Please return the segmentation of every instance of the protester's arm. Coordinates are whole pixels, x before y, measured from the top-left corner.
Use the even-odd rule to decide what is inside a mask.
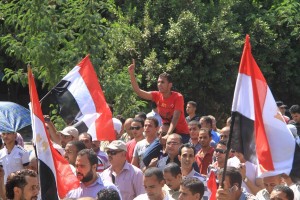
[[[246,166],[244,163],[240,164],[240,174],[241,172],[243,182],[245,183],[250,190],[251,194],[256,195],[258,191],[261,191],[259,190],[263,189],[263,186],[262,179],[257,178],[255,182],[253,182],[249,179],[247,178],[246,180]]]
[[[152,100],[152,96],[150,92],[145,91],[141,89],[140,89],[135,76],[135,61],[133,58],[132,63],[128,68],[128,71],[130,75],[131,84],[134,91],[138,96],[144,99],[148,100]]]
[[[45,125],[48,130],[49,134],[50,134],[50,139],[55,143],[59,145],[61,145],[61,139],[59,134],[57,134],[57,131],[54,125],[50,120],[49,118],[49,121],[47,117],[45,117]]]
[[[133,157],[131,164],[139,168],[139,161],[138,157]]]

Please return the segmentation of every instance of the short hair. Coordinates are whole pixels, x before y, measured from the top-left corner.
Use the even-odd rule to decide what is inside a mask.
[[[147,117],[145,121],[147,120],[155,122],[154,123],[155,127],[158,127],[159,125],[159,124],[158,120],[154,117]]]
[[[179,149],[179,155],[181,155],[183,147],[184,148],[188,148],[193,150],[194,154],[194,157],[196,155],[196,151],[193,145],[189,143],[184,143],[186,144],[182,144]]]
[[[9,199],[14,199],[14,187],[17,187],[23,189],[28,183],[27,184],[26,178],[27,176],[32,177],[37,177],[37,173],[35,171],[28,169],[23,169],[23,170],[11,173],[8,177],[7,180],[7,182],[5,186],[6,192],[6,197]]]
[[[197,193],[200,193],[200,198],[198,199],[201,199],[203,197],[204,193],[204,185],[202,181],[195,177],[187,177],[182,180],[180,185],[185,187],[189,189],[189,190],[193,195]]]
[[[208,133],[209,137],[213,137],[212,136],[211,130],[210,130],[206,128],[201,128],[199,131],[199,133],[202,131],[206,133]]]
[[[175,138],[178,138],[180,143],[182,144],[182,136],[176,133],[173,133],[168,136],[175,136]]]
[[[200,118],[204,120],[204,121],[212,126],[212,119],[208,116],[203,116]]]
[[[163,171],[165,173],[169,173],[174,177],[175,177],[180,174],[182,174],[180,166],[176,163],[174,162],[170,162],[172,163],[168,163],[165,167]]]
[[[201,126],[200,122],[196,120],[193,120],[189,122],[188,125],[194,125],[198,126],[199,130],[201,127]]]
[[[82,156],[87,155],[89,161],[91,165],[91,166],[95,164],[98,164],[98,160],[97,155],[92,149],[84,149],[80,151],[79,151],[77,155],[78,156]]]
[[[189,104],[196,108],[197,107],[197,103],[194,101],[190,101],[186,103]]]
[[[162,169],[161,171],[159,168],[155,167],[149,167],[151,168],[147,168],[144,173],[144,177],[149,177],[156,176],[157,179],[160,183],[163,179],[164,180]]]
[[[69,142],[66,144],[74,145],[76,147],[77,151],[78,152],[86,148],[85,144],[81,141],[74,141],[74,140]]]
[[[242,180],[242,176],[237,168],[233,167],[227,167],[227,169],[225,173],[225,176],[228,176],[230,181],[230,187],[231,187],[236,183],[238,183],[238,187],[239,189],[241,188]],[[221,176],[224,172],[224,168],[223,168],[221,169],[220,169],[219,173]],[[220,179],[219,181],[221,181]]]
[[[97,193],[97,196],[96,200],[120,200],[120,197],[118,191],[114,189],[110,188],[106,188],[101,190]]]
[[[292,114],[296,114],[296,113],[300,114],[300,106],[298,105],[292,105],[289,110],[290,113]]]
[[[88,136],[89,137],[91,142],[92,142],[92,138],[91,134],[87,133],[88,132],[83,132],[79,134],[78,138],[82,135]]]
[[[289,200],[293,200],[294,198],[294,193],[292,189],[287,186],[283,185],[276,185],[273,189],[273,191],[280,191],[286,194],[287,199]]]
[[[142,118],[145,122],[145,120],[147,117],[146,113],[144,112],[139,112],[135,115],[138,116],[135,118]]]
[[[121,115],[117,115],[116,118],[120,120],[122,124],[122,126],[125,122],[125,118]]]
[[[171,75],[165,72],[164,72],[160,74],[159,77],[160,78],[164,78],[170,83],[174,82],[172,80],[172,79]]]
[[[134,118],[131,123],[133,122],[137,122],[141,124],[143,128],[144,124],[144,119],[143,119],[139,117],[135,118]]]

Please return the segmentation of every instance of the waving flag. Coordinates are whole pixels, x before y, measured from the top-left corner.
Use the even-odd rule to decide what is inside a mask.
[[[104,95],[91,62],[88,55],[76,66],[58,83],[56,87],[51,90],[50,96],[54,97],[60,107],[60,115],[68,125],[73,124],[78,129],[79,133],[86,132],[92,135],[93,139],[102,140],[107,140],[111,141],[116,139],[116,137],[113,126],[112,118],[112,114],[109,107],[106,102]]]
[[[244,154],[245,159],[253,163],[258,164],[259,173],[260,177],[277,175],[283,173],[296,175],[300,173],[299,153],[299,149],[296,145],[295,140],[286,125],[282,116],[278,110],[273,96],[262,73],[255,61],[251,53],[251,48],[248,34],[246,38],[235,89],[232,110],[236,114],[233,130],[233,137],[232,148]],[[294,156],[298,153],[298,157]]]
[[[209,178],[207,182],[207,187],[209,190],[211,194],[211,196],[210,196],[209,200],[216,200],[217,184],[216,180],[216,176],[214,172],[215,171],[210,171],[210,173]]]
[[[28,75],[29,89],[31,104],[30,102],[32,120],[33,140],[35,143],[39,166],[39,174],[42,198],[40,199],[47,200],[54,200],[63,199],[69,190],[79,187],[79,182],[77,178],[72,171],[69,164],[67,160],[62,157],[53,147],[48,134],[45,128],[43,115],[41,109],[33,76],[30,67],[28,70]]]

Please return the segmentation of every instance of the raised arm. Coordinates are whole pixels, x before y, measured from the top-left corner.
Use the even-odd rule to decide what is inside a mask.
[[[151,93],[140,89],[135,76],[135,61],[133,58],[132,63],[128,68],[128,71],[130,75],[131,84],[134,91],[138,96],[146,100],[152,100],[152,96]]]

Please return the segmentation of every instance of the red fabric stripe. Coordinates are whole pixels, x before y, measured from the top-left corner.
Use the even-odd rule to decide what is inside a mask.
[[[260,166],[259,166],[262,172],[269,171],[273,171],[274,167],[272,158],[269,144],[266,131],[265,131],[263,118],[262,113],[263,107],[264,105],[268,87],[265,79],[258,66],[251,53],[251,49],[250,40],[249,36],[247,34],[244,49],[240,65],[239,72],[247,75],[251,77],[252,83],[254,103],[255,115],[255,119],[254,123],[255,129],[256,151]]]
[[[211,170],[209,178],[207,182],[207,186],[211,192],[211,195],[209,200],[216,200],[217,185],[216,180],[216,176],[214,172],[212,171]]]
[[[52,156],[49,158],[49,162],[53,162],[55,167],[55,172],[53,172],[56,176],[56,183],[52,183],[57,185],[58,194],[60,198],[64,198],[68,192],[72,189],[79,187],[79,182],[78,180],[72,171],[67,160],[62,157],[53,147],[51,142],[50,141],[49,133],[48,133],[46,128],[45,127],[45,123],[40,104],[38,96],[34,79],[30,68],[28,68],[28,75],[29,89],[32,111],[33,109],[33,114],[42,122],[44,126],[44,130],[36,130],[36,134],[41,134],[45,133],[46,135]],[[40,180],[43,181],[49,181],[47,180]]]
[[[96,108],[96,112],[100,114],[101,115],[97,118],[95,123],[96,127],[97,136],[98,140],[107,140],[111,141],[116,139],[116,135],[114,131],[111,112],[107,104],[102,90],[100,84],[96,84],[99,83],[98,79],[91,62],[90,61],[89,56],[86,56],[78,65],[80,68],[79,74],[80,73],[87,87],[94,102],[95,108]]]

